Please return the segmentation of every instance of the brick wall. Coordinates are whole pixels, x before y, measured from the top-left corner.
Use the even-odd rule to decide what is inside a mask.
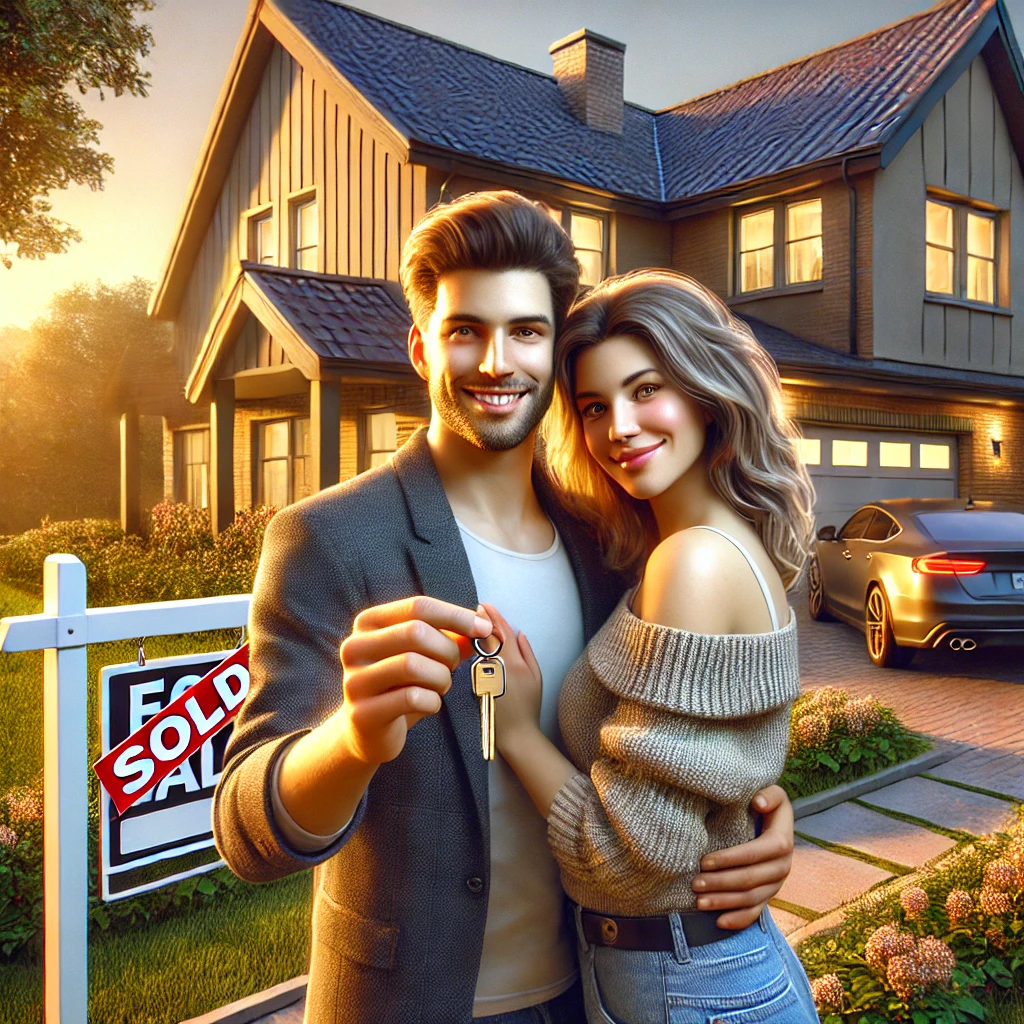
[[[784,385],[784,395],[802,398],[813,404],[828,404],[834,407],[871,409],[930,415],[941,414],[971,418],[975,431],[958,435],[959,495],[965,498],[969,495],[978,500],[1020,501],[1024,492],[1024,408],[923,398],[911,398],[880,394],[867,394]],[[997,431],[1002,435],[1002,456],[998,460],[993,457],[991,439]]]
[[[623,126],[624,48],[621,44],[609,44],[590,33],[575,38],[577,34],[566,38],[566,45],[555,43],[552,52],[554,64],[554,75],[575,116],[593,129],[621,134]]]
[[[823,261],[821,291],[739,300],[730,296],[733,218],[736,208],[724,208],[678,221],[673,225],[672,267],[694,277],[725,300],[731,299],[737,313],[757,317],[810,341],[840,352],[849,352],[849,191],[841,181],[835,181],[786,197],[788,202],[821,197]],[[857,266],[858,354],[870,358],[872,350],[871,254],[872,250],[871,179],[865,175],[855,181],[858,197]]]

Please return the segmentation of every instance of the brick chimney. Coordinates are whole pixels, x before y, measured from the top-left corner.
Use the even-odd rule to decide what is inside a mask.
[[[623,126],[624,44],[582,28],[555,43],[549,48],[554,64],[554,76],[571,109],[577,118],[593,129],[621,134]]]

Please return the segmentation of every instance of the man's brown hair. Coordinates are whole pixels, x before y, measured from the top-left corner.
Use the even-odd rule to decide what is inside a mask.
[[[580,269],[569,237],[542,206],[513,191],[468,193],[447,204],[434,206],[414,229],[404,246],[399,277],[415,323],[422,329],[435,308],[439,278],[446,273],[468,269],[496,271],[524,269],[542,272],[550,287],[555,317],[554,330],[559,331],[578,290]]]

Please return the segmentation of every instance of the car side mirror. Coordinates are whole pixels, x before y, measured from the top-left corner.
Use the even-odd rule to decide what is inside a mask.
[[[823,541],[832,541],[836,540],[836,527],[832,525],[827,525],[820,528],[817,533],[817,539]]]

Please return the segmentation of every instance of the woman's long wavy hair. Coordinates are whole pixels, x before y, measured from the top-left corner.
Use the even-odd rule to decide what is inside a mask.
[[[714,490],[754,526],[788,590],[804,567],[813,535],[813,486],[793,443],[801,434],[783,412],[780,380],[774,363],[749,330],[716,296],[690,277],[664,270],[643,270],[606,280],[576,302],[555,345],[556,386],[554,400],[543,427],[548,467],[571,510],[594,528],[609,566],[636,579],[659,537],[649,502],[634,499],[599,467],[587,450],[580,418],[574,402],[576,360],[581,351],[610,337],[627,335],[649,344],[668,380],[710,413],[704,455]]]

